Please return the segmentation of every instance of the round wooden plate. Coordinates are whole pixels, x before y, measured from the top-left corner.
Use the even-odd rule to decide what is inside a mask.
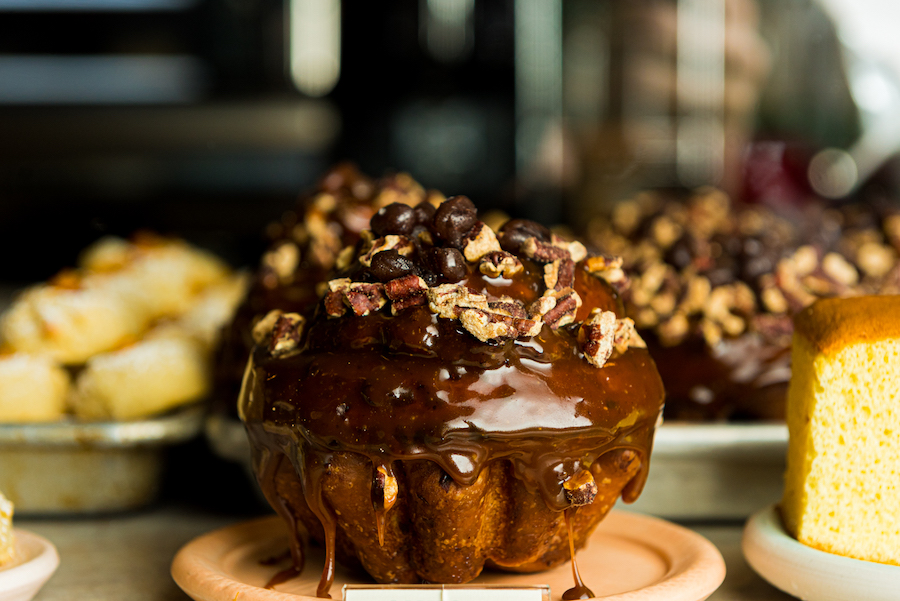
[[[725,573],[724,561],[715,546],[701,536],[687,529],[659,519],[614,510],[596,529],[587,546],[577,554],[578,565],[585,583],[600,597],[618,601],[699,601],[707,598],[722,583]],[[278,565],[265,565],[267,559],[283,555],[288,548],[288,537],[283,522],[275,515],[224,528],[194,539],[179,551],[172,564],[172,575],[176,582],[189,596],[198,601],[313,601],[323,565],[323,550],[317,546],[308,548],[305,568],[300,576],[269,590],[262,587],[277,572],[289,566],[289,559]],[[571,567],[568,562],[552,570],[534,574],[515,574],[487,570],[471,584],[534,585],[549,584],[554,600],[574,585]],[[369,580],[338,565],[331,595],[339,599],[344,584],[371,584]]]

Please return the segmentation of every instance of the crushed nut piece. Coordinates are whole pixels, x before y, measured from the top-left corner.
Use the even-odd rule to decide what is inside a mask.
[[[305,321],[304,317],[296,313],[286,313],[279,316],[275,322],[271,332],[271,337],[268,346],[268,350],[273,357],[287,357],[299,352],[300,348],[300,342]]]
[[[680,312],[674,314],[672,317],[659,325],[658,332],[661,344],[665,346],[674,346],[684,341],[690,330],[690,324],[687,316]]]
[[[805,245],[798,248],[790,259],[793,265],[794,274],[799,278],[810,274],[815,270],[818,265],[818,254],[815,248],[809,245]]]
[[[539,332],[540,323],[529,319],[522,319],[507,315],[502,312],[471,308],[464,308],[460,311],[459,318],[464,328],[481,341],[486,342],[493,340],[517,338],[523,336],[532,336]]]
[[[773,313],[786,313],[789,307],[788,303],[783,293],[776,287],[772,286],[763,289],[761,293],[761,300],[766,309]]]
[[[500,277],[501,275],[505,278],[510,279],[523,270],[523,266],[520,260],[514,255],[508,252],[500,250],[488,253],[481,258],[481,262],[479,268],[480,272],[490,277]]]
[[[472,262],[476,262],[486,255],[490,253],[501,251],[501,247],[493,230],[483,222],[479,221],[472,228],[467,236],[467,240],[463,249],[463,253],[467,261]]]
[[[424,280],[420,277],[414,274],[410,274],[405,276],[388,281],[384,286],[385,294],[392,301],[391,310],[392,314],[395,315],[404,309],[413,306],[423,305],[427,303],[427,299],[426,295],[428,288]]]
[[[387,300],[384,295],[384,285],[379,283],[371,283],[355,282],[350,284],[348,288],[344,293],[344,299],[357,316],[365,316],[372,312],[380,309],[387,304]]]
[[[563,484],[564,493],[566,498],[572,506],[580,506],[592,504],[599,491],[598,487],[590,471],[588,470],[581,470],[566,480]]]
[[[711,320],[705,318],[701,320],[700,325],[701,332],[708,346],[713,347],[719,344],[722,339],[722,331],[720,327]]]
[[[588,258],[585,262],[588,272],[595,276],[603,279],[615,289],[620,292],[624,291],[629,285],[629,281],[623,268],[623,261],[622,257],[593,256]]]
[[[646,344],[635,328],[634,321],[627,317],[616,320],[616,326],[614,338],[614,348],[617,354],[624,354],[629,348],[646,348]]]
[[[578,333],[578,339],[586,359],[595,367],[602,368],[610,357],[614,349],[616,329],[616,316],[614,312],[594,309],[589,316],[582,324]]]
[[[359,259],[361,264],[367,267],[371,266],[372,258],[378,253],[389,250],[396,250],[400,255],[407,256],[411,254],[415,249],[414,244],[405,236],[392,234],[372,241],[371,246]]]
[[[668,216],[662,214],[652,222],[651,229],[651,235],[654,240],[661,248],[666,249],[676,242],[682,236],[683,230],[681,226]]]
[[[270,269],[277,277],[280,283],[285,284],[291,280],[298,265],[300,260],[300,251],[296,244],[287,240],[274,249],[264,254],[263,259],[264,266]]]
[[[857,284],[859,280],[859,275],[855,267],[842,256],[836,253],[832,252],[825,255],[822,261],[822,269],[826,274],[840,284],[847,286],[853,286]]]
[[[575,262],[568,259],[558,259],[544,265],[544,282],[547,289],[554,289],[559,290],[565,288],[570,288],[574,286],[575,272]]]
[[[379,283],[353,282],[348,278],[339,278],[328,282],[329,291],[325,297],[325,305],[326,313],[331,317],[339,317],[345,313],[345,306],[350,308],[357,316],[363,316],[380,309],[387,304],[387,299],[384,294],[384,285]]]
[[[704,276],[692,276],[688,279],[686,295],[678,307],[685,315],[691,315],[702,311],[712,290],[710,280]]]
[[[880,278],[886,275],[897,260],[897,253],[889,246],[873,242],[869,242],[862,245],[858,251],[856,261],[863,272],[868,276],[876,278]]]
[[[549,290],[532,304],[529,308],[529,313],[532,319],[543,321],[554,330],[571,323],[575,321],[575,316],[582,303],[581,298],[573,288],[566,288],[559,290]]]
[[[252,336],[255,343],[260,344],[270,335],[278,319],[282,316],[283,312],[279,310],[271,310],[262,318],[258,320],[252,329]]]
[[[572,257],[567,249],[558,247],[541,241],[536,237],[532,236],[522,243],[521,250],[527,257],[542,263],[549,263],[558,259],[568,259]]]
[[[336,259],[335,266],[337,270],[345,270],[352,264],[355,257],[355,247],[351,245],[352,246],[347,246],[340,251]]]
[[[428,289],[426,294],[428,299],[430,311],[443,318],[456,318],[463,308],[472,308],[488,310],[487,298],[483,295],[475,294],[462,284],[444,284],[439,286]]]
[[[551,244],[556,247],[568,251],[571,259],[576,263],[583,260],[587,255],[587,251],[584,245],[578,241],[569,241],[553,234],[551,238]]]

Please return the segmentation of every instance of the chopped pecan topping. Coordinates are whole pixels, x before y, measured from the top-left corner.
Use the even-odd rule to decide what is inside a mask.
[[[712,290],[704,306],[704,317],[717,326],[725,333],[730,336],[736,336],[744,332],[747,324],[744,318],[737,314],[749,315],[755,311],[755,299],[751,290],[742,282],[736,282],[732,284],[720,286]]]
[[[555,330],[560,327],[574,322],[576,313],[582,302],[580,297],[572,287],[560,290],[549,290],[529,307],[529,313],[533,319],[542,321]]]
[[[578,333],[578,339],[586,359],[593,365],[599,368],[603,367],[612,354],[614,347],[617,327],[615,313],[598,309],[594,309],[588,318],[582,324]]]
[[[279,310],[273,310],[268,312],[265,316],[258,320],[254,325],[252,329],[252,336],[255,343],[260,344],[271,334],[277,320],[282,316],[283,312]]]
[[[357,316],[364,316],[385,306],[387,300],[384,295],[384,285],[379,283],[371,283],[355,282],[350,284],[348,288],[344,293],[345,302],[347,303]]]
[[[286,357],[299,352],[300,342],[305,322],[305,318],[296,313],[284,313],[279,310],[273,310],[254,325],[252,332],[253,338],[257,344],[266,343],[268,352],[274,357]]]
[[[826,275],[830,277],[838,283],[844,286],[853,286],[857,284],[859,280],[859,274],[854,266],[842,256],[837,253],[832,252],[825,255],[822,261],[822,268]]]
[[[868,242],[861,245],[857,253],[856,261],[863,272],[868,276],[875,278],[881,278],[885,276],[897,262],[897,253],[889,246],[875,242]]]
[[[508,252],[500,250],[488,253],[481,258],[479,269],[482,273],[490,277],[502,277],[510,279],[523,270],[523,266],[520,260],[514,255]]]
[[[540,324],[530,319],[522,319],[511,316],[498,311],[470,308],[462,308],[459,314],[460,321],[464,328],[477,338],[483,342],[494,340],[517,338],[521,336],[534,336],[539,329]]]
[[[616,320],[616,326],[614,338],[614,350],[619,354],[623,354],[630,348],[646,348],[646,344],[635,328],[634,321],[627,317]]]
[[[388,281],[384,286],[386,296],[392,301],[391,310],[392,314],[395,315],[404,309],[409,307],[423,305],[427,303],[427,299],[426,295],[428,288],[424,280],[420,277],[414,274],[410,274],[405,276]]]
[[[395,250],[401,255],[406,256],[411,254],[415,249],[414,244],[405,236],[392,234],[373,240],[369,249],[361,256],[359,260],[361,264],[367,267],[371,266],[372,258],[378,253],[389,250]]]
[[[783,293],[776,286],[772,285],[763,287],[761,294],[761,300],[764,307],[770,312],[779,314],[787,312],[789,307],[788,302]]]
[[[563,484],[564,493],[566,498],[572,506],[580,506],[592,504],[599,491],[598,487],[590,471],[588,470],[581,470],[566,480]]]
[[[521,251],[529,258],[542,263],[549,263],[555,260],[562,259],[571,259],[571,254],[568,249],[555,246],[553,244],[541,241],[536,237],[533,236],[524,241],[521,247]]]
[[[309,253],[313,261],[325,267],[332,267],[337,254],[343,246],[340,237],[339,226],[329,222],[325,214],[312,207],[306,212],[305,223],[306,230],[311,240],[309,247]]]
[[[335,265],[336,269],[340,271],[347,269],[353,262],[356,255],[354,246],[351,245],[344,248],[337,254]]]
[[[384,292],[384,285],[380,283],[352,282],[348,277],[328,281],[329,291],[325,297],[325,306],[327,314],[331,317],[338,317],[344,314],[346,305],[358,316],[364,316],[385,306],[387,302]]]
[[[477,262],[484,256],[493,252],[497,252],[501,250],[500,245],[495,234],[491,228],[481,221],[477,221],[469,232],[463,249],[463,253],[467,261],[472,262]]]
[[[427,289],[427,296],[430,310],[443,318],[457,318],[463,308],[471,308],[485,310],[489,309],[487,299],[484,295],[473,294],[466,286],[459,284],[446,284]]]
[[[623,268],[623,259],[619,257],[594,256],[587,258],[585,264],[589,273],[604,280],[620,292],[628,287],[629,281]]]
[[[305,321],[304,317],[296,313],[287,313],[280,316],[276,321],[272,330],[268,348],[270,354],[274,357],[286,357],[295,354],[299,352],[300,342]]]
[[[528,314],[522,302],[508,297],[503,297],[498,300],[488,300],[488,308],[493,311],[502,313],[516,318],[527,319],[529,318]]]
[[[340,317],[346,312],[346,308],[344,304],[345,291],[349,289],[351,281],[349,278],[338,278],[327,282],[327,290],[324,301],[326,312],[330,317]]]
[[[289,282],[292,278],[300,260],[300,252],[298,246],[289,240],[281,244],[272,250],[268,251],[263,257],[263,265],[274,273],[280,283],[284,284]]]
[[[554,234],[551,238],[551,244],[556,247],[563,249],[569,252],[569,258],[576,263],[584,259],[587,255],[587,251],[584,245],[578,241],[568,241]]]
[[[660,342],[665,346],[673,346],[681,343],[687,336],[690,332],[690,324],[688,319],[685,314],[677,312],[658,326],[658,333],[660,338]]]
[[[575,272],[575,262],[568,259],[559,259],[544,265],[544,283],[547,288],[553,290],[560,290],[566,288],[570,288],[574,286]]]

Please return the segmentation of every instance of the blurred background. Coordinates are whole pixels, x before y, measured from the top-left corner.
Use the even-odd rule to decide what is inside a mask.
[[[900,21],[900,6],[892,0],[415,0],[352,2],[335,0],[0,0],[0,282],[41,281],[74,260],[79,250],[105,233],[128,234],[142,227],[178,235],[217,251],[236,265],[254,265],[263,246],[262,230],[334,161],[349,159],[376,177],[388,170],[406,170],[426,186],[470,196],[479,206],[581,229],[591,217],[641,189],[717,185],[736,198],[765,203],[845,202],[866,194],[894,195],[898,184],[894,158],[900,143],[900,40],[889,27]]]

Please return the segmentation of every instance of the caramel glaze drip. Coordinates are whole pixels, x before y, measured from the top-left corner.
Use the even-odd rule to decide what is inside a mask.
[[[594,593],[586,586],[581,578],[577,565],[575,553],[573,529],[572,528],[572,521],[577,508],[571,507],[565,510],[564,515],[568,536],[573,575],[575,586],[571,589],[567,590],[562,596],[563,600],[568,601],[594,598]]]
[[[265,452],[258,455],[255,459],[258,480],[265,498],[278,514],[289,526],[290,531],[296,534],[298,526],[297,520],[275,488],[275,476],[281,463],[285,459],[284,455]],[[290,537],[290,553],[292,561],[292,566],[275,574],[266,584],[264,588],[269,589],[300,574],[305,561],[302,544],[298,535],[294,534]]]
[[[647,350],[634,347],[598,369],[587,363],[578,347],[575,327],[545,328],[536,337],[490,344],[477,341],[456,320],[440,319],[423,306],[407,309],[394,319],[387,310],[362,317],[316,318],[310,326],[302,353],[275,360],[258,347],[248,367],[239,405],[252,445],[260,457],[287,456],[300,476],[306,501],[323,525],[326,541],[326,563],[317,592],[324,598],[333,580],[336,522],[319,483],[334,451],[353,451],[369,458],[373,466],[390,466],[395,461],[427,459],[439,465],[458,485],[471,485],[487,463],[503,460],[511,462],[514,474],[531,492],[539,492],[551,510],[564,511],[570,506],[561,483],[610,451],[631,448],[641,460],[641,469],[622,492],[627,503],[638,497],[646,479],[653,434],[663,399],[663,388]],[[508,280],[475,275],[465,282],[472,290],[498,296],[505,294],[530,302],[541,294],[538,276]],[[585,302],[576,317],[580,322],[594,306],[622,313],[618,298],[591,276],[578,269],[576,287]],[[294,518],[272,497],[274,470],[257,464],[259,482],[273,506],[294,526]],[[576,588],[587,590],[576,576]],[[532,264],[531,274],[540,273]]]

